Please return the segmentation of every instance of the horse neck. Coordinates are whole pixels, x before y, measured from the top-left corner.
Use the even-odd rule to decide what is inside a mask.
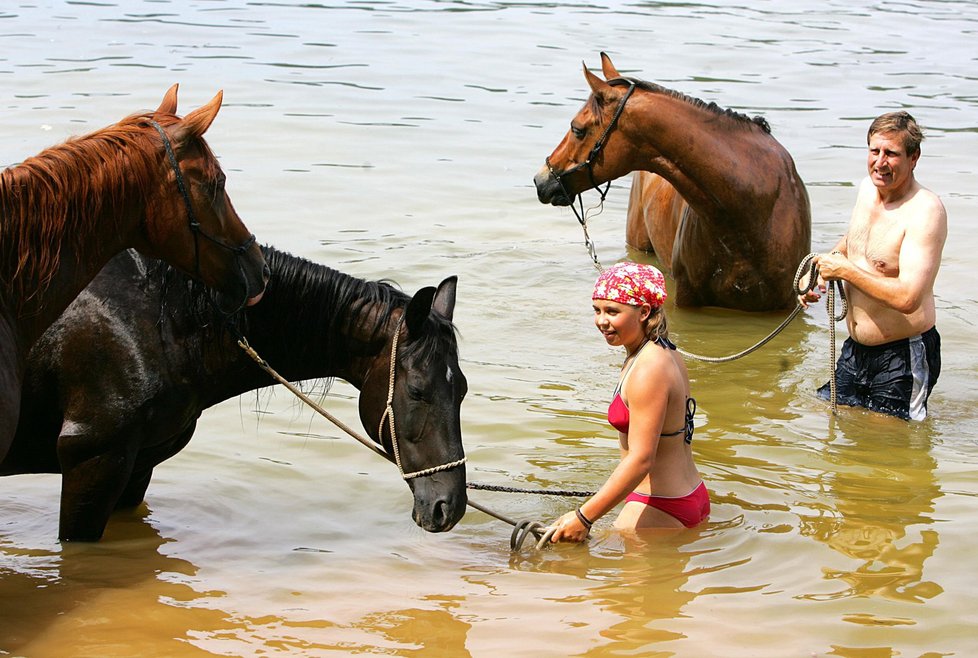
[[[0,183],[0,203],[3,220],[0,238],[6,251],[1,276],[6,285],[4,293],[19,316],[22,335],[29,345],[53,322],[114,254],[129,245],[143,215],[145,189],[143,182],[127,177],[128,162],[141,159],[119,147],[98,150],[100,157],[94,157],[95,147],[87,147],[90,136],[49,149],[19,165],[2,172]]]
[[[284,377],[292,381],[339,376],[359,389],[376,360],[385,355],[383,351],[393,327],[389,314],[392,306],[400,306],[401,293],[386,291],[379,283],[365,281],[314,263],[266,248],[265,255],[273,274],[261,303],[247,310],[247,336],[250,343],[265,360]]]
[[[751,157],[750,146],[756,144],[755,132],[760,129],[738,119],[727,116],[695,101],[662,91],[637,90],[628,104],[628,113],[622,117],[621,129],[637,154],[636,160],[629,164],[631,171],[642,170],[654,172],[670,182],[690,205],[703,217],[730,214],[745,196],[741,191],[740,173],[746,169]]]
[[[11,307],[16,309],[21,337],[27,347],[33,344],[93,279],[113,255],[123,250],[125,246],[118,233],[79,246],[73,245],[66,240],[61,247],[57,265],[50,272],[45,283],[38,282],[36,277],[23,277],[33,282],[34,291],[23,293],[19,298],[12,301]],[[11,287],[13,292],[22,281],[17,281]],[[26,284],[24,288],[30,289],[31,284]]]

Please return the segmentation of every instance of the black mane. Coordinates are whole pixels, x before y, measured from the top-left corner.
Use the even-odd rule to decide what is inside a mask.
[[[724,116],[746,124],[753,124],[761,128],[765,133],[770,134],[772,129],[766,119],[760,116],[751,117],[745,114],[729,109],[725,109],[713,102],[708,103],[702,100],[648,81],[629,77],[610,80],[608,84],[617,85],[623,85],[630,82],[635,84],[636,88],[655,93],[663,94],[683,101],[693,106],[710,112],[719,116]]]
[[[269,317],[287,317],[296,327],[296,337],[304,335],[301,328],[317,328],[326,333],[313,339],[328,343],[328,353],[339,358],[349,355],[351,344],[347,338],[356,327],[367,328],[371,344],[386,338],[392,312],[406,307],[411,297],[386,280],[371,281],[362,279],[264,245],[262,251],[272,274],[265,295],[259,304],[240,315],[245,317],[240,330],[247,331],[245,316],[259,311]],[[451,322],[432,313],[428,318],[429,326],[420,339],[402,345],[410,353],[429,354],[433,351],[454,348],[455,328]]]

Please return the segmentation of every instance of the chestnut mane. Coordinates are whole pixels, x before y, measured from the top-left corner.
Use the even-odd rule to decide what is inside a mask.
[[[43,291],[60,265],[62,244],[70,244],[76,249],[96,238],[99,230],[108,235],[120,228],[116,226],[98,226],[97,220],[104,214],[119,216],[125,208],[140,202],[158,185],[163,151],[158,134],[151,129],[148,122],[153,118],[162,125],[170,125],[178,121],[174,115],[145,113],[132,115],[113,125],[87,135],[71,138],[1,172],[0,177],[0,282],[21,301]]]

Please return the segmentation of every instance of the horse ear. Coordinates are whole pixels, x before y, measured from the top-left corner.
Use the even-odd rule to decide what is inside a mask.
[[[155,112],[162,114],[168,114],[175,115],[177,110],[177,100],[178,84],[173,84],[165,94],[163,99],[159,107]]]
[[[601,97],[612,87],[609,84],[594,74],[584,64],[584,73],[587,81],[592,91],[596,96]]]
[[[418,336],[422,334],[424,330],[425,324],[432,308],[432,304],[436,293],[436,288],[432,287],[426,287],[418,291],[409,302],[405,312],[405,322],[407,326],[409,336]]]
[[[223,91],[219,91],[210,102],[186,115],[181,122],[179,132],[181,136],[188,135],[199,137],[203,135],[210,126],[220,109],[223,98]]]
[[[612,62],[609,56],[605,52],[601,52],[600,55],[602,63],[602,70],[606,80],[610,80],[622,77]]]
[[[433,301],[432,309],[450,321],[452,321],[454,308],[456,300],[457,276],[451,276],[442,281],[439,285]]]

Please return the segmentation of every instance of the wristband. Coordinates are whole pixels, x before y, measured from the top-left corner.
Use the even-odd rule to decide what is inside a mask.
[[[584,514],[580,507],[575,510],[577,518],[589,532],[592,528],[593,522],[588,519]]]

